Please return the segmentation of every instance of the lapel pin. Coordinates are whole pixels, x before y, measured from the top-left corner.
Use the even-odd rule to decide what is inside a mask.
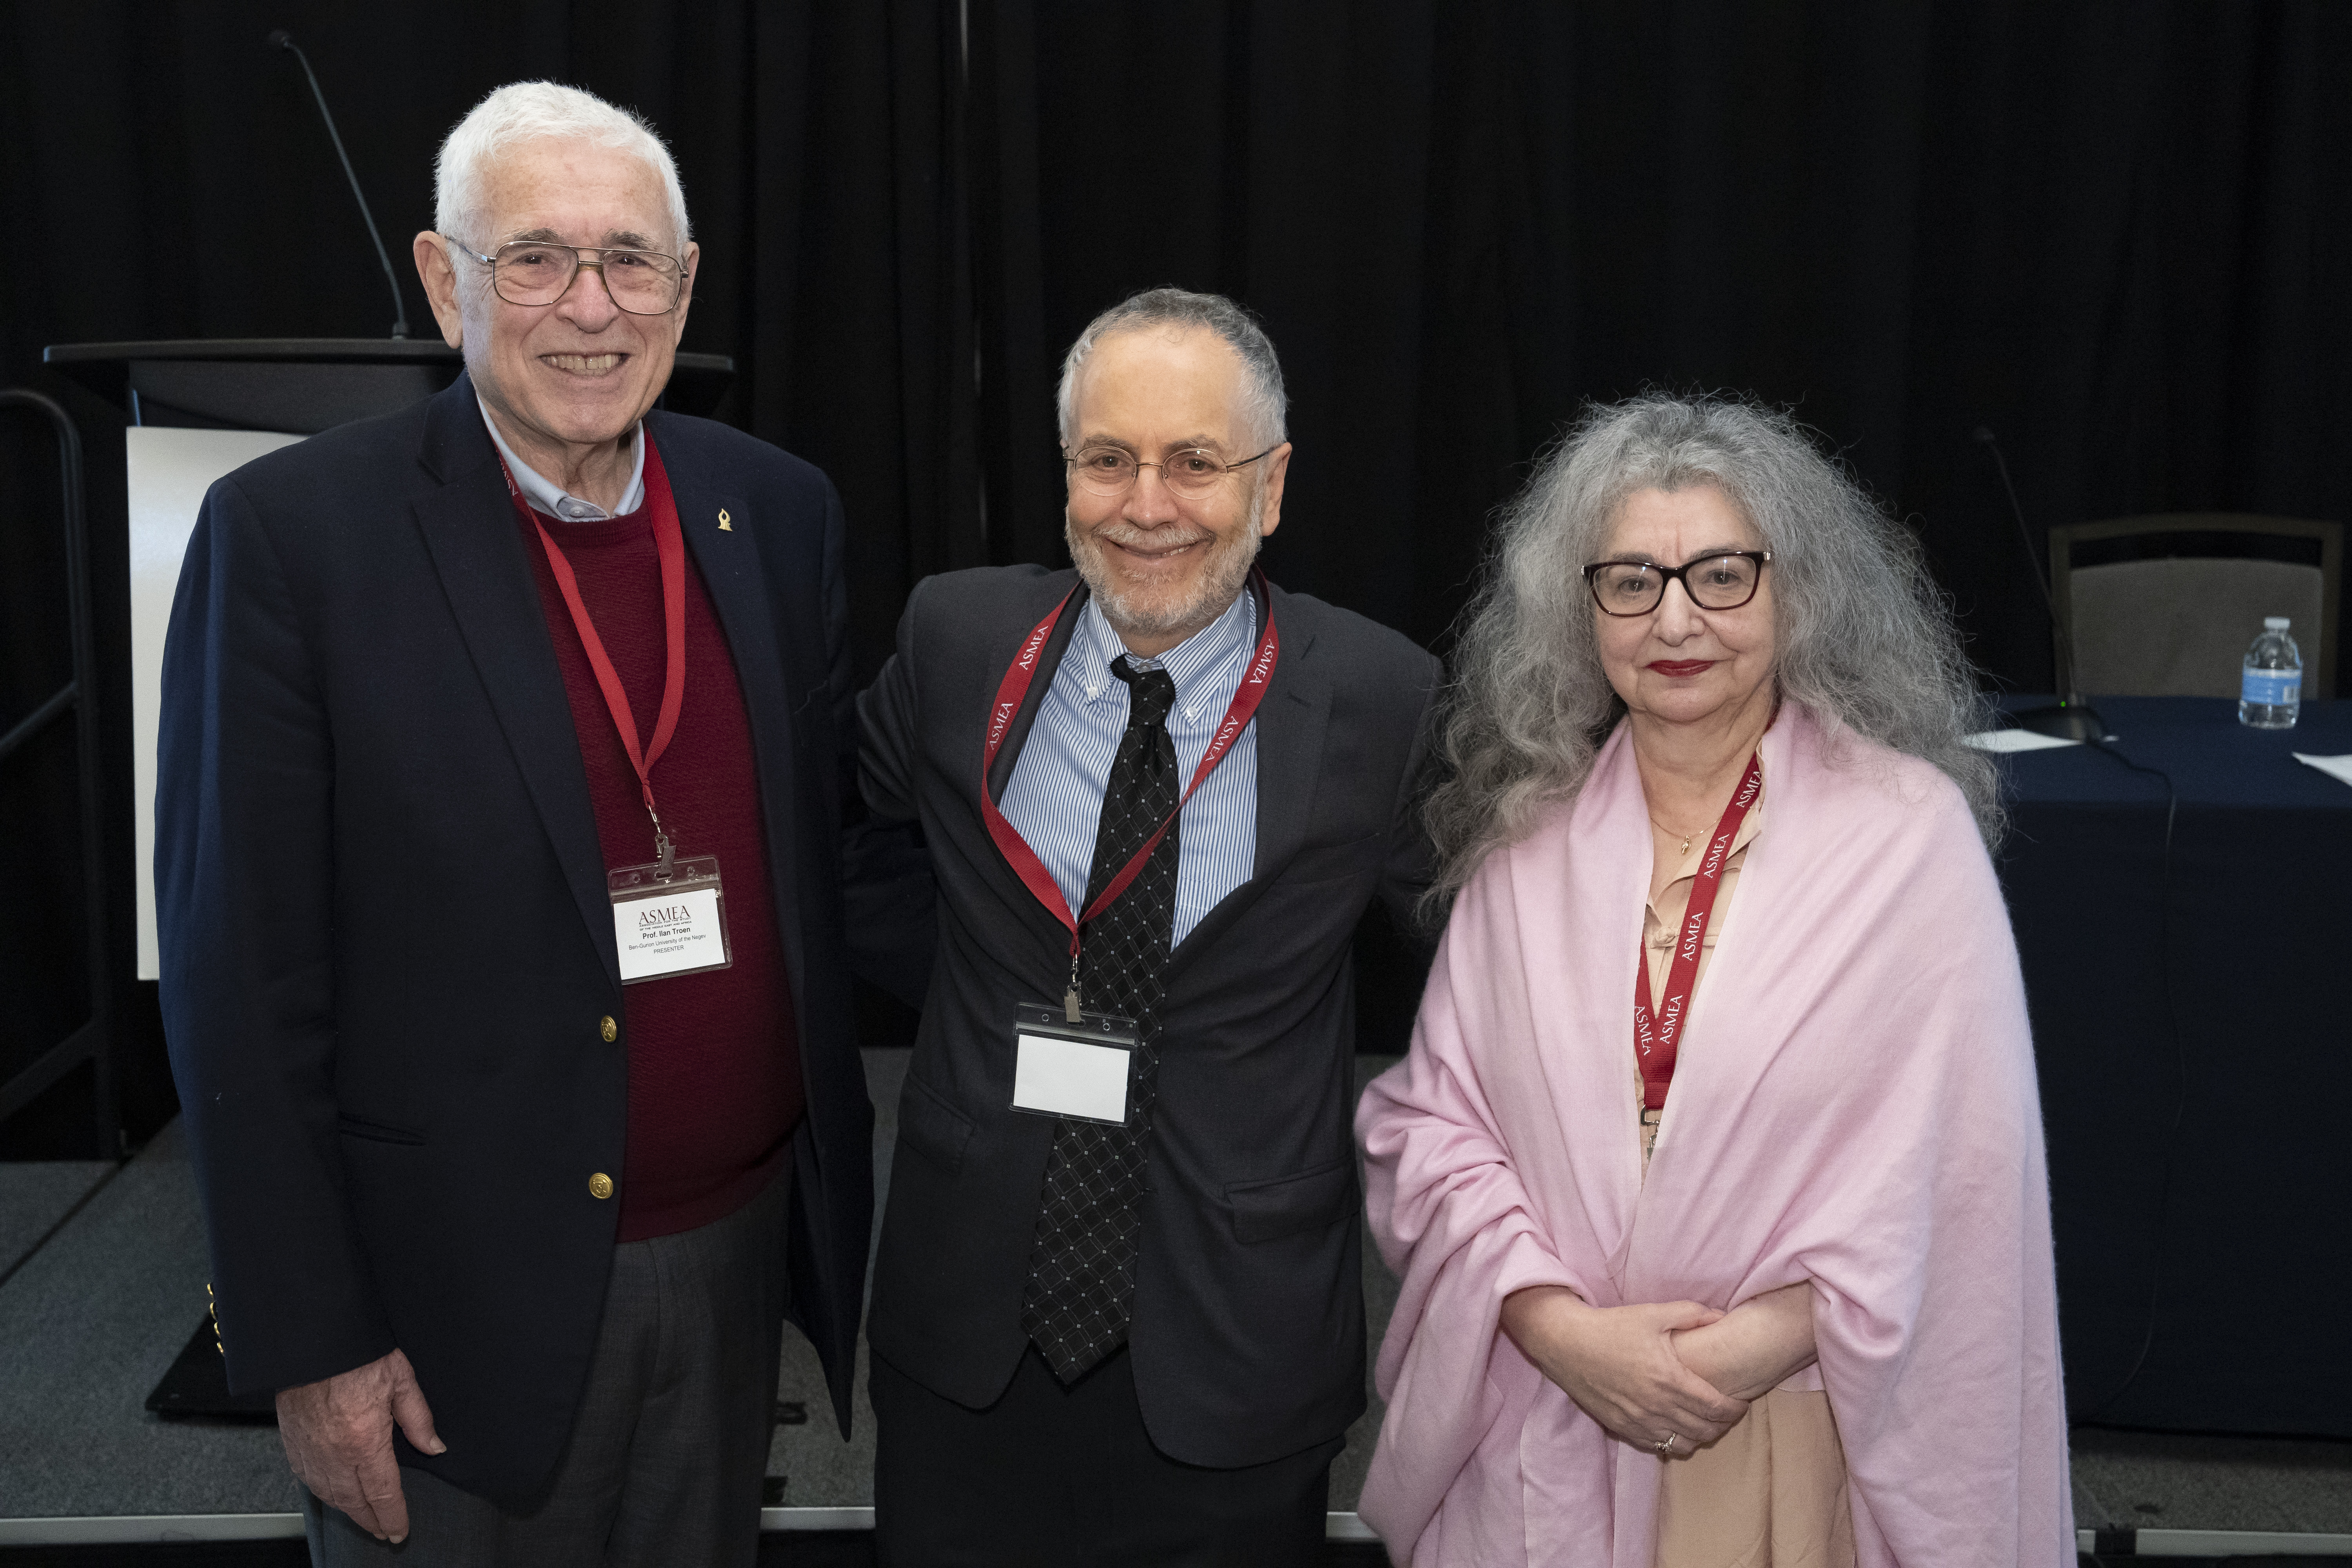
[[[718,514],[718,521],[720,531],[731,531],[731,521],[728,510],[722,508]]]

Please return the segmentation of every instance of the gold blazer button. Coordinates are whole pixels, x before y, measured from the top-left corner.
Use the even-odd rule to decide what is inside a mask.
[[[607,1043],[613,1042],[617,1038],[618,1027],[616,1022],[611,1016],[605,1016],[600,1020],[599,1030],[602,1039]]]
[[[587,1184],[592,1196],[599,1200],[610,1199],[614,1190],[614,1184],[609,1175],[600,1172],[592,1174]]]

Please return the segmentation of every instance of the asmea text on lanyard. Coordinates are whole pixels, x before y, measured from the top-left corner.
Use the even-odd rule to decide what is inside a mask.
[[[1643,1089],[1644,1122],[1652,1121],[1664,1106],[1674,1072],[1705,937],[1721,886],[1722,872],[1740,826],[1759,795],[1762,780],[1759,753],[1754,753],[1710,840],[1698,868],[1666,977],[1664,1005],[1654,1012],[1646,953],[1636,963],[1634,1042]]]
[[[646,492],[659,563],[666,637],[666,677],[654,734],[643,748],[628,698],[581,595],[575,574],[541,518],[529,506],[501,456],[500,466],[515,506],[535,530],[639,785],[655,834],[656,861],[608,869],[607,879],[622,984],[729,967],[731,963],[726,931],[723,886],[717,857],[679,857],[658,815],[650,773],[674,736],[682,710],[685,679],[685,546],[675,501],[656,452],[641,426],[637,438],[646,440]]]
[[[1138,1028],[1135,1020],[1085,1009],[1078,989],[1083,931],[1129,889],[1185,806],[1246,729],[1268,688],[1280,649],[1264,577],[1254,570],[1248,587],[1257,605],[1261,635],[1228,709],[1214,732],[1176,807],[1084,910],[1074,912],[1045,864],[1000,810],[988,787],[991,769],[1035,676],[1044,649],[1077,590],[1074,587],[1027,636],[1000,684],[984,743],[980,782],[981,808],[992,839],[1029,891],[1070,931],[1070,968],[1062,1005],[1021,1004],[1016,1005],[1013,1110],[1122,1126],[1129,1122]]]

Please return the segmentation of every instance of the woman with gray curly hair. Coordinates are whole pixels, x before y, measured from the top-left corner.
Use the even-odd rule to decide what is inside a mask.
[[[1361,1506],[1401,1563],[1749,1568],[1779,1563],[2071,1563],[2073,1550],[2041,1126],[2021,979],[1988,848],[2002,825],[1990,762],[1961,740],[1989,720],[1916,544],[1787,417],[1731,398],[1647,396],[1591,412],[1510,509],[1464,634],[1443,743],[1453,772],[1427,807],[1453,907],[1408,1058],[1369,1088],[1359,1114],[1373,1232],[1403,1286],[1377,1369],[1388,1409]]]

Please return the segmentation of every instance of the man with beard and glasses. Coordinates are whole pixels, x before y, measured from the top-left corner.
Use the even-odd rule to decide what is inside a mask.
[[[870,1314],[879,1553],[885,1563],[1309,1563],[1321,1549],[1328,1466],[1364,1402],[1358,1182],[1349,1124],[1355,1096],[1351,933],[1375,895],[1402,921],[1429,879],[1430,850],[1415,810],[1436,661],[1394,631],[1266,582],[1255,556],[1279,522],[1289,447],[1278,361],[1255,321],[1225,298],[1158,289],[1097,317],[1067,354],[1058,397],[1073,571],[1019,566],[929,578],[909,597],[893,659],[860,700],[862,792],[877,818],[920,823],[938,886],[938,955],[905,1092]]]

